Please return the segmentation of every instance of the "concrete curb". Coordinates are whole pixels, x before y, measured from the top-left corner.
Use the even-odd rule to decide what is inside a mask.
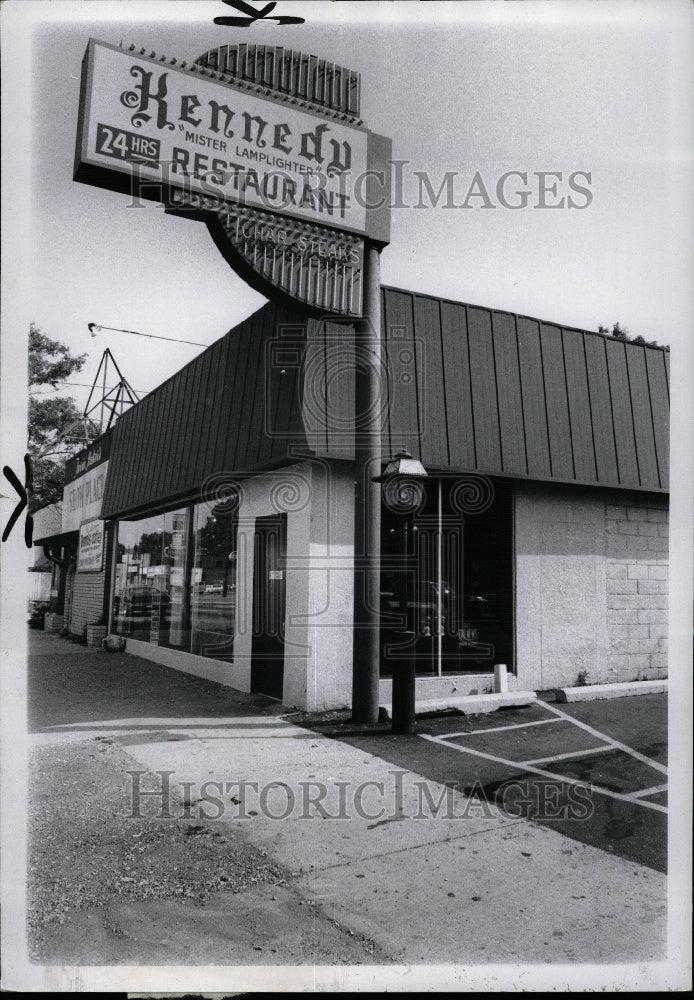
[[[467,715],[480,714],[493,712],[503,707],[518,707],[530,705],[538,698],[534,691],[515,691],[513,692],[494,693],[479,695],[464,695],[422,700],[416,701],[416,715],[432,712],[454,709]],[[386,703],[383,707],[387,709],[389,716],[393,715],[391,703]]]
[[[668,679],[661,679],[608,684],[602,684],[571,687],[556,690],[556,698],[558,702],[564,703],[608,699],[640,695],[666,693],[668,689]]]

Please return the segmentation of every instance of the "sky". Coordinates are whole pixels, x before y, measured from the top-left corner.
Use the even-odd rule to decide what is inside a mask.
[[[23,67],[28,92],[17,86],[9,120],[5,111],[3,131],[25,145],[20,182],[28,181],[26,241],[9,256],[11,268],[19,251],[26,297],[16,323],[35,322],[47,335],[90,357],[70,391],[83,406],[103,350],[108,346],[133,388],[146,393],[198,354],[201,348],[106,331],[91,338],[88,322],[209,345],[266,301],[241,280],[218,253],[203,223],[166,216],[154,203],[132,210],[126,196],[72,181],[81,62],[89,36],[190,60],[217,44],[251,41],[287,45],[334,60],[362,73],[362,116],[368,128],[393,138],[393,157],[404,161],[405,208],[393,209],[391,242],[380,256],[383,283],[593,330],[617,321],[633,334],[675,346],[690,336],[692,323],[692,134],[690,121],[692,8],[686,3],[414,3],[283,3],[306,18],[304,26],[282,27],[259,24],[250,29],[215,26],[211,18],[229,12],[216,2],[52,2],[8,0],[16,19],[5,17],[31,54]],[[469,198],[468,207],[416,207],[419,171],[427,171],[436,190],[447,172],[454,172],[454,204],[461,204],[478,172],[495,208],[483,207],[483,197]],[[569,194],[567,176],[581,170],[590,195],[573,198],[582,208],[539,209],[538,171],[561,171],[559,196]],[[527,172],[530,195],[526,208],[506,209],[495,197],[496,182],[507,171]],[[24,328],[5,325],[4,336],[23,337]]]

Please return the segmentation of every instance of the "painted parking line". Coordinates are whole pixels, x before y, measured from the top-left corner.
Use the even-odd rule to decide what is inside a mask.
[[[614,749],[618,749],[645,764],[667,775],[668,771],[666,766],[642,754],[625,744],[608,736],[602,732],[556,708],[552,705],[538,700],[537,704],[542,706],[563,720],[568,721],[599,739],[610,744]]]
[[[639,798],[659,794],[668,791],[668,785],[666,784],[636,791],[636,792],[631,793],[635,798]]]
[[[457,732],[441,734],[439,738],[444,739],[450,739],[469,735],[473,736],[530,727],[531,726],[543,725],[549,723],[557,723],[555,718],[544,719],[528,722],[477,730],[468,730],[461,732]]]
[[[515,770],[523,770],[535,775],[570,785],[579,785],[583,787],[588,787],[593,791],[602,795],[622,801],[626,801],[656,811],[668,813],[667,807],[635,797],[633,793],[618,793],[600,786],[580,780],[561,775],[554,772],[542,769],[528,763],[513,761],[451,742],[445,739],[427,734],[420,734],[420,738],[448,747],[458,752],[469,754],[503,765]]]
[[[584,756],[588,756],[607,751],[611,751],[615,749],[610,743],[603,746],[590,748],[539,758],[527,760],[519,763],[533,765],[549,763],[553,763],[558,761],[576,758]]]

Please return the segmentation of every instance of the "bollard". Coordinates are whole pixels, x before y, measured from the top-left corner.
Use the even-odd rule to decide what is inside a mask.
[[[508,692],[508,687],[507,668],[505,664],[494,664],[494,689],[495,693],[504,693]]]
[[[410,734],[414,732],[415,724],[415,674],[416,662],[413,656],[399,660],[394,664],[392,686],[392,733]]]

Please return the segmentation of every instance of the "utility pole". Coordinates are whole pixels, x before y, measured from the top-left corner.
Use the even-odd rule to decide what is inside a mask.
[[[378,717],[380,660],[380,566],[381,486],[372,479],[381,473],[381,431],[383,403],[380,285],[380,251],[372,241],[366,241],[364,255],[364,311],[362,320],[355,323],[355,414],[354,425],[355,459],[353,667],[352,717],[354,722],[374,724]]]

